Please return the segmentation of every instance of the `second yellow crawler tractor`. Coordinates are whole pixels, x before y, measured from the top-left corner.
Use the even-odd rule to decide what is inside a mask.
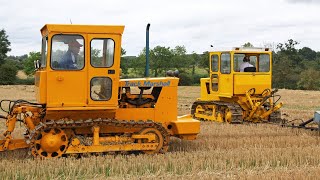
[[[235,48],[230,51],[218,51],[209,53],[210,71],[210,78],[201,78],[201,90],[200,97],[192,105],[191,113],[195,119],[221,122],[236,123],[241,123],[245,121],[250,122],[265,122],[280,121],[281,118],[279,109],[282,107],[282,102],[278,103],[280,96],[276,95],[277,90],[272,90],[272,52],[267,48]]]

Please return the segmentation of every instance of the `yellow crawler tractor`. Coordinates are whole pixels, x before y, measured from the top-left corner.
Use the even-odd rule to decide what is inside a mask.
[[[121,38],[125,26],[71,25],[62,25],[48,24],[41,29],[42,39],[42,55],[41,60],[36,62],[35,86],[37,103],[33,103],[22,100],[1,100],[1,108],[9,114],[5,117],[1,116],[6,122],[7,129],[4,133],[5,139],[0,140],[0,151],[12,150],[22,148],[29,148],[33,156],[43,158],[59,157],[72,154],[137,151],[150,154],[155,153],[165,153],[168,149],[170,136],[188,140],[195,140],[200,128],[200,122],[187,116],[177,117],[177,88],[179,79],[175,77],[157,78],[120,79]],[[25,125],[26,131],[22,139],[14,139],[12,135],[18,120]]]
[[[230,51],[225,51],[209,52],[210,78],[204,78],[200,79],[201,89],[200,97],[192,104],[191,113],[195,119],[221,122],[236,123],[242,123],[243,121],[254,122],[263,122],[278,121],[281,119],[279,110],[283,103],[278,103],[280,96],[276,94],[277,90],[272,90],[272,51],[268,48],[235,48]]]

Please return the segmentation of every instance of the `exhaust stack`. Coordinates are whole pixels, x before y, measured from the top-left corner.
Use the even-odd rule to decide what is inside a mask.
[[[149,77],[149,33],[150,23],[148,23],[146,29],[146,62],[145,73],[145,77]]]

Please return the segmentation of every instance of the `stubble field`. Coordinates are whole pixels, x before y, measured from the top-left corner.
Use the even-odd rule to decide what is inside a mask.
[[[238,125],[221,124],[209,122],[201,122],[201,132],[196,141],[184,141],[171,137],[170,149],[166,154],[150,155],[122,155],[90,156],[79,159],[65,158],[46,160],[33,159],[26,149],[9,152],[0,152],[0,179],[128,179],[227,179],[318,179],[320,175],[320,139],[317,133],[297,129],[283,128],[273,125],[262,124]],[[282,110],[288,120],[306,120],[312,117],[314,111],[320,109],[320,91],[278,90],[282,97],[281,101],[285,104]],[[23,99],[35,102],[33,86],[0,86],[0,99]],[[179,101],[178,105],[179,115],[190,113],[190,105],[199,95],[200,87],[179,87]],[[18,127],[15,137],[19,137],[24,129]],[[5,132],[5,121],[0,123],[0,131]]]

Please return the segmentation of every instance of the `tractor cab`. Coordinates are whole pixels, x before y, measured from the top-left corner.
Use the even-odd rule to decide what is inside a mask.
[[[224,51],[210,52],[210,79],[204,78],[201,82],[206,84],[206,89],[201,93],[205,96],[215,96],[217,99],[225,97],[230,98],[237,95],[244,94],[251,88],[255,88],[255,93],[261,94],[265,89],[271,89],[272,71],[272,51],[269,50],[269,48],[235,48],[230,51]]]
[[[104,109],[115,109],[118,104],[118,90],[120,74],[120,65],[121,37],[125,26],[96,26],[74,25],[45,25],[41,30],[43,38],[42,45],[42,52],[41,65],[36,73],[36,95],[39,103],[46,104],[47,108],[60,109],[58,108],[71,109],[88,109],[88,107],[104,107]]]

